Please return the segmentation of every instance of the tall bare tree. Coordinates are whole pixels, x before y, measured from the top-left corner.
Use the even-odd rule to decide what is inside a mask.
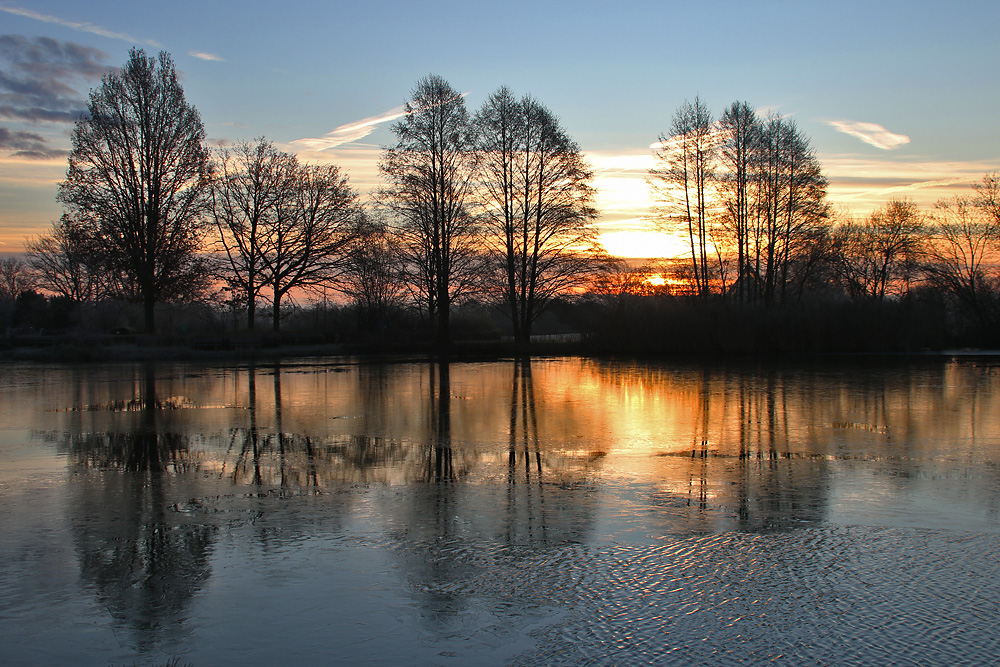
[[[712,279],[718,274],[709,266],[713,198],[711,190],[717,150],[718,136],[713,127],[712,115],[703,101],[697,96],[693,102],[685,101],[674,114],[669,135],[660,135],[655,155],[658,165],[650,171],[649,182],[661,207],[657,216],[660,226],[669,232],[686,231],[690,244],[692,274],[698,295],[710,294]]]
[[[295,181],[294,173],[297,166],[293,157],[276,149],[272,142],[260,137],[252,143],[242,142],[219,152],[212,184],[212,203],[218,243],[226,258],[223,277],[236,295],[244,302],[247,315],[247,327],[252,330],[255,325],[257,300],[270,279],[266,269],[265,255],[270,237],[278,222],[278,212],[290,210],[283,202],[291,196],[290,191]]]
[[[751,255],[750,235],[753,206],[751,185],[753,180],[754,156],[760,142],[761,127],[754,108],[746,102],[734,102],[724,112],[720,120],[721,140],[719,154],[721,166],[718,181],[724,209],[724,222],[729,228],[734,238],[737,254],[735,285],[737,300],[742,302],[747,300],[751,293],[751,281],[753,277],[749,264]]]
[[[143,305],[147,332],[155,329],[155,303],[191,296],[205,285],[209,276],[197,252],[201,245],[207,201],[208,152],[203,145],[205,133],[198,111],[186,101],[170,56],[163,51],[154,59],[141,50],[133,49],[123,69],[105,74],[100,87],[91,91],[87,114],[75,124],[66,179],[60,185],[58,197],[76,219],[91,229],[106,251],[109,268],[127,277]]]
[[[589,223],[598,215],[592,204],[594,190],[590,184],[593,176],[578,147],[568,136],[548,109],[529,96],[517,101],[508,88],[502,87],[487,100],[475,118],[477,162],[487,249],[492,264],[487,274],[491,290],[512,322],[516,344],[524,345],[529,342],[533,323],[554,297],[591,279],[605,255]]]
[[[280,330],[281,302],[294,290],[314,291],[336,283],[347,268],[352,247],[361,231],[362,211],[355,191],[350,186],[347,178],[335,165],[302,165],[293,161],[286,195],[280,199],[274,224],[269,226],[261,243],[261,260],[272,302],[272,329]]]
[[[477,278],[478,246],[475,221],[469,210],[473,171],[469,116],[462,96],[440,76],[430,75],[418,81],[405,108],[406,116],[392,128],[397,138],[396,145],[384,149],[379,169],[388,183],[380,192],[380,199],[396,217],[396,229],[402,241],[404,264],[419,307],[436,325],[438,343],[450,343],[450,316],[452,303],[473,289]]]
[[[736,251],[736,271],[735,293],[737,300],[768,303],[789,298],[812,280],[818,267],[817,260],[825,253],[817,253],[818,242],[824,245],[828,207],[825,199],[827,182],[808,140],[793,122],[773,115],[761,120],[746,102],[736,102],[726,109],[719,124],[719,158],[716,181],[722,212],[722,225]]]

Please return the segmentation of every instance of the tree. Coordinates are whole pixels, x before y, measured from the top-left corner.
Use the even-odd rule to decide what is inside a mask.
[[[9,326],[15,324],[16,306],[22,294],[32,295],[35,284],[35,278],[24,261],[14,257],[8,257],[0,261],[0,326]]]
[[[721,201],[723,235],[718,237],[724,247],[736,247],[736,275],[733,291],[736,300],[769,303],[786,300],[802,294],[806,286],[817,282],[820,269],[825,268],[828,255],[826,180],[809,141],[792,121],[773,115],[761,119],[747,102],[735,102],[726,109],[719,123],[719,155],[716,184]]]
[[[397,138],[396,145],[384,149],[379,169],[389,184],[380,191],[380,199],[395,216],[396,228],[404,255],[404,267],[418,306],[436,325],[438,343],[450,343],[450,313],[452,304],[475,287],[478,271],[478,242],[475,221],[468,210],[473,170],[469,119],[463,97],[440,76],[430,75],[418,81],[405,107],[405,117],[392,128]]]
[[[995,175],[988,174],[976,185],[973,197],[958,197],[938,202],[922,268],[928,281],[953,299],[985,331],[992,331],[1000,320],[1000,305],[998,298],[1000,279],[994,262],[1000,250],[1000,218],[997,207],[997,184]]]
[[[155,60],[140,49],[133,49],[123,69],[105,75],[99,88],[91,91],[87,114],[75,124],[66,179],[60,184],[58,196],[73,217],[98,239],[105,251],[109,270],[121,273],[131,283],[129,291],[143,303],[146,331],[154,331],[155,303],[192,296],[206,285],[208,277],[203,260],[196,254],[201,245],[207,201],[208,154],[203,145],[205,133],[198,111],[186,101],[170,56],[162,51]]]
[[[711,279],[715,273],[709,267],[710,226],[712,197],[710,191],[716,154],[717,135],[713,130],[712,115],[703,101],[696,97],[693,103],[686,101],[677,110],[672,119],[670,135],[660,135],[654,155],[659,165],[650,171],[649,181],[657,198],[662,206],[658,214],[660,226],[668,231],[686,230],[690,244],[692,275],[698,295],[708,295],[711,290]]]
[[[387,226],[382,220],[366,218],[353,249],[348,258],[340,290],[351,299],[358,312],[359,323],[364,329],[384,325],[386,318],[399,302],[404,292],[404,287],[400,278],[399,253],[393,242]]]
[[[754,109],[746,102],[734,102],[724,112],[719,123],[722,136],[719,153],[721,167],[718,180],[724,211],[724,224],[732,231],[737,251],[737,267],[735,283],[737,301],[746,301],[751,293],[751,283],[750,261],[751,255],[750,234],[753,211],[752,186],[755,152],[760,144],[761,126]]]
[[[875,211],[862,223],[849,223],[842,225],[836,234],[836,241],[840,279],[848,293],[855,298],[865,298],[881,301],[889,294],[905,292],[917,269],[917,263],[924,249],[924,221],[914,203],[904,200],[891,200],[883,207]]]
[[[590,184],[593,176],[576,144],[568,136],[548,109],[529,96],[516,101],[509,89],[502,87],[487,100],[475,118],[477,170],[483,209],[482,216],[490,265],[487,275],[491,291],[513,324],[515,342],[520,345],[528,344],[533,323],[553,298],[591,278],[605,254],[589,224],[598,214],[591,205],[594,190]]]
[[[337,281],[347,267],[347,261],[360,229],[363,215],[355,192],[350,186],[347,178],[335,165],[301,165],[293,161],[290,169],[286,195],[280,198],[274,223],[267,230],[263,240],[261,258],[272,300],[272,329],[279,331],[281,302],[295,289],[313,291]]]
[[[25,244],[28,263],[37,277],[37,286],[49,292],[77,303],[102,299],[108,286],[102,264],[102,253],[83,227],[65,214],[58,223],[53,223],[50,233],[28,240]]]
[[[8,257],[0,261],[0,300],[12,302],[23,292],[32,290],[36,286],[35,277],[31,272],[28,265],[17,257]]]
[[[276,228],[279,211],[289,209],[283,202],[290,197],[289,189],[294,182],[295,161],[292,156],[278,151],[271,142],[261,137],[253,143],[241,142],[219,153],[211,189],[214,219],[218,234],[218,244],[227,258],[223,277],[236,296],[246,305],[247,327],[252,330],[255,325],[257,299],[270,278],[266,268],[265,255],[270,236]]]
[[[768,303],[789,298],[814,279],[818,257],[813,243],[824,234],[822,228],[827,217],[826,180],[807,138],[800,132],[794,122],[772,115],[762,120],[747,102],[731,103],[716,124],[704,104],[697,97],[693,103],[685,102],[674,114],[670,136],[661,135],[655,154],[659,166],[651,171],[649,181],[662,206],[657,213],[660,226],[670,231],[686,229],[691,249],[690,278],[697,294],[708,295],[718,285],[718,291],[734,293],[737,300]],[[727,286],[729,269],[736,265],[734,290]]]

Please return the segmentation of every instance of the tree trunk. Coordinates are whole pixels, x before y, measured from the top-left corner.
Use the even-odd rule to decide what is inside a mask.
[[[155,333],[155,306],[156,300],[151,295],[147,294],[143,297],[144,313],[144,326],[146,334],[151,334]]]

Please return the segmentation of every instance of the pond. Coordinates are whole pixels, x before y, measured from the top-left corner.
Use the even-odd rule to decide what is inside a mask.
[[[6,665],[289,664],[565,665],[678,664],[987,664],[1000,650],[1000,357],[944,357],[705,364],[561,358],[451,363],[330,358],[247,364],[4,365],[0,380],[0,663]]]

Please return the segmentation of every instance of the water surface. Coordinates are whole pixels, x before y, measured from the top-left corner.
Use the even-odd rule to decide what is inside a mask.
[[[3,664],[157,664],[174,658],[196,665],[233,664],[733,664],[770,660],[785,664],[985,664],[997,656],[1000,548],[1000,359],[958,357],[785,364],[697,365],[563,359],[477,363],[383,363],[341,358],[248,365],[153,364],[93,366],[8,365],[0,381],[0,658]]]

